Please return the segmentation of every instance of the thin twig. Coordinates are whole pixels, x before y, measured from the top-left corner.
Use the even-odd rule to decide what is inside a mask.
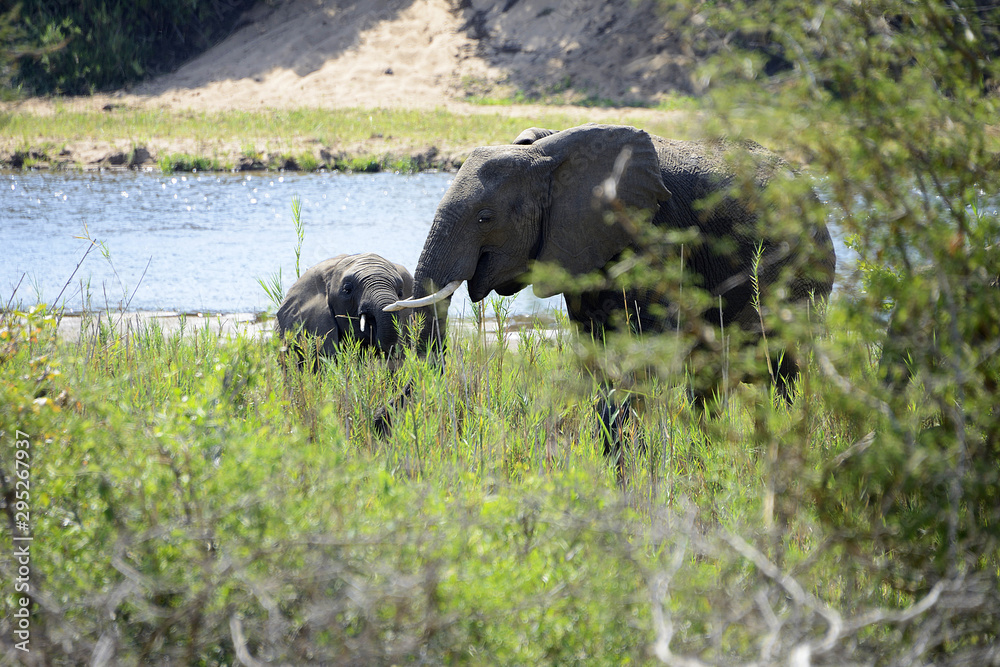
[[[97,245],[97,241],[93,239],[90,239],[91,243],[87,248],[80,260],[72,272],[61,290],[54,301],[54,305],[58,303],[66,289],[80,267],[95,245]]]
[[[16,294],[27,273],[23,272],[17,284],[14,288],[10,297],[7,303],[4,308],[4,311],[0,315],[0,323],[5,318],[10,311],[11,305]]]
[[[881,413],[890,420],[894,427],[899,428],[898,423],[890,406],[883,401],[867,394],[853,385],[838,372],[829,357],[821,347],[815,345],[814,350],[819,368],[825,377],[834,383],[844,394],[859,397],[867,404]]]
[[[776,583],[798,604],[812,610],[824,618],[828,625],[828,630],[822,642],[815,649],[822,652],[830,651],[844,633],[844,622],[840,613],[809,593],[790,575],[783,572],[761,552],[737,535],[724,530],[721,535],[723,540],[742,556],[753,563],[763,574]]]
[[[840,467],[850,458],[860,454],[867,450],[874,442],[876,431],[872,430],[863,437],[833,459],[829,468],[834,469]]]
[[[144,269],[136,286],[132,291],[132,292],[124,306],[115,325],[116,329],[120,323],[122,318],[127,311],[135,294],[138,290],[147,272],[152,259],[151,255]]]
[[[708,663],[704,663],[696,658],[674,654],[670,647],[675,630],[672,618],[664,603],[668,599],[671,581],[684,563],[689,541],[685,536],[680,541],[673,550],[668,568],[664,571],[649,577],[648,588],[651,598],[651,610],[657,637],[652,647],[654,655],[666,664],[682,667],[708,667]],[[679,534],[683,536],[689,535],[693,532],[694,512],[688,512],[686,524]]]
[[[937,582],[928,593],[921,600],[902,610],[891,610],[877,609],[866,612],[855,618],[848,621],[845,625],[845,632],[853,633],[867,626],[879,623],[889,623],[896,624],[908,622],[927,611],[936,604],[949,583],[943,580]],[[959,581],[951,582],[954,588],[958,587]]]

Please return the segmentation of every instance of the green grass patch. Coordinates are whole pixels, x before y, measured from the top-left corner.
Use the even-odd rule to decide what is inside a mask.
[[[772,584],[735,545],[778,563],[814,594],[832,604],[904,605],[911,599],[858,576],[841,550],[828,548],[810,495],[820,482],[825,461],[848,448],[859,433],[815,397],[801,397],[794,407],[768,407],[767,390],[746,386],[732,396],[727,408],[707,423],[689,403],[680,377],[645,384],[645,409],[628,433],[624,488],[604,455],[594,407],[600,387],[581,365],[565,320],[552,331],[454,333],[445,365],[437,369],[410,351],[393,367],[350,346],[314,374],[282,369],[278,341],[242,334],[223,339],[208,326],[167,334],[157,326],[121,329],[106,317],[75,344],[54,337],[55,313],[39,308],[5,314],[0,329],[0,432],[5,441],[0,468],[13,481],[15,434],[31,442],[32,575],[45,599],[60,599],[59,607],[34,607],[35,649],[68,662],[89,652],[111,626],[116,659],[128,662],[230,663],[241,653],[334,663],[349,656],[392,663],[419,659],[480,664],[650,664],[666,618],[673,619],[670,649],[707,658],[750,659],[756,654],[767,617],[752,614],[737,625],[725,621]],[[414,390],[388,438],[375,437],[372,419],[410,382]],[[11,618],[18,602],[4,590],[5,617]],[[805,614],[804,623],[824,627],[822,617]],[[10,562],[3,562],[3,580],[13,581]],[[73,630],[57,642],[51,627]]]
[[[159,168],[165,173],[170,173],[178,171],[184,172],[203,171],[218,171],[232,169],[231,165],[224,164],[215,158],[182,154],[177,153],[161,157],[158,161]]]
[[[571,106],[583,108],[623,109],[626,113],[629,108],[652,108],[663,111],[681,110],[694,112],[703,109],[702,104],[693,97],[681,95],[672,95],[657,103],[634,99],[616,99],[606,98],[589,92],[585,89],[575,89],[569,76],[557,83],[540,90],[526,91],[511,86],[504,83],[494,84],[486,80],[475,77],[465,77],[462,82],[465,93],[464,101],[476,105],[490,107],[511,106],[531,104],[553,106]]]
[[[220,141],[233,142],[240,146],[257,146],[268,140],[297,137],[324,143],[369,141],[374,137],[419,143],[449,141],[457,143],[490,143],[513,132],[513,137],[523,129],[524,119],[498,116],[453,114],[442,110],[309,110],[242,112],[178,112],[121,108],[108,112],[83,112],[60,110],[50,115],[15,113],[9,115],[4,130],[5,135],[18,138],[30,145],[39,136],[76,140],[114,137],[131,138],[189,139],[208,144]],[[538,119],[553,126],[571,123],[565,115],[554,113]]]
[[[192,112],[120,107],[107,111],[80,112],[68,110],[57,103],[54,114],[7,113],[0,140],[9,151],[26,150],[40,152],[42,147],[91,142],[109,142],[147,147],[159,156],[160,168],[169,171],[245,168],[314,170],[322,168],[361,171],[385,170],[407,172],[420,168],[447,166],[415,159],[429,147],[436,147],[443,159],[466,152],[477,146],[509,142],[528,126],[563,128],[586,122],[578,110],[572,114],[555,110],[528,118],[512,117],[500,111],[495,114],[456,114],[441,110],[391,110],[383,109],[262,111]],[[675,121],[630,120],[627,109],[616,122],[639,125],[663,136],[675,136],[678,131]],[[324,148],[336,158],[319,158],[320,148]]]

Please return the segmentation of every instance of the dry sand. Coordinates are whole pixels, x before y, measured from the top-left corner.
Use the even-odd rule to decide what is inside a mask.
[[[58,100],[60,107],[98,109],[116,105],[209,111],[234,109],[293,108],[441,108],[464,113],[496,113],[496,109],[464,102],[468,95],[505,96],[516,90],[573,100],[588,97],[605,100],[654,102],[666,94],[691,91],[690,65],[693,61],[656,16],[651,4],[629,0],[507,0],[501,3],[484,0],[275,0],[260,3],[240,20],[240,27],[221,43],[172,72],[117,94]],[[621,114],[616,109],[572,108],[571,115],[597,120]],[[22,110],[45,114],[57,107],[51,100],[31,99],[18,104]],[[505,108],[503,113],[530,116],[538,109],[520,105]]]
[[[482,60],[472,56],[476,46],[460,30],[460,18],[450,12],[445,0],[377,0],[354,3],[295,0],[271,8],[260,4],[250,23],[213,49],[183,66],[176,72],[139,87],[134,93],[171,106],[208,109],[383,107],[433,108],[447,104],[464,77],[498,76]]]

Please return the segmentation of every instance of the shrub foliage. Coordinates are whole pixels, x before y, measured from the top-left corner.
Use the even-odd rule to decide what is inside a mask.
[[[783,138],[790,153],[804,159],[828,201],[836,206],[839,226],[856,258],[854,275],[845,276],[847,293],[827,325],[832,334],[856,331],[857,338],[820,344],[815,351],[826,382],[818,387],[826,403],[856,423],[873,425],[874,431],[828,462],[810,493],[825,531],[849,553],[859,581],[879,580],[898,594],[900,603],[924,601],[929,609],[900,625],[906,648],[896,657],[880,656],[888,664],[996,662],[998,594],[997,561],[1000,518],[1000,404],[997,400],[1000,334],[1000,162],[996,131],[1000,8],[988,2],[919,3],[889,0],[856,3],[830,0],[816,3],[770,2],[719,2],[703,4],[691,39],[708,46],[727,35],[744,35],[769,44],[771,56],[725,47],[702,68],[718,132],[739,132],[766,125],[788,128]],[[858,364],[880,346],[881,360],[875,378],[856,375]]]
[[[13,82],[36,94],[84,94],[117,88],[156,72],[168,71],[187,58],[211,45],[229,30],[239,13],[251,5],[251,0],[82,0],[28,0],[20,4],[18,18],[23,39],[34,47],[20,61],[20,68]]]

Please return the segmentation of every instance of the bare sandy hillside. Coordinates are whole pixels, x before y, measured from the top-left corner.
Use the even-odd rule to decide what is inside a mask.
[[[262,3],[246,17],[246,24],[222,43],[172,73],[137,88],[134,93],[169,105],[207,109],[276,107],[438,107],[459,88],[462,77],[494,77],[485,62],[474,56],[475,44],[460,30],[461,18],[452,13],[447,0],[373,0],[354,2],[343,0],[288,0],[271,5]]]
[[[627,0],[499,0],[286,0],[260,4],[244,17],[242,27],[222,43],[174,72],[137,88],[134,93],[174,106],[204,108],[307,107],[438,107],[461,101],[468,95],[500,96],[516,90],[542,96],[562,95],[569,102],[589,97],[618,102],[652,102],[666,92],[690,90],[688,63],[679,44],[673,43],[650,5]]]
[[[470,97],[508,97],[519,91],[530,99],[572,103],[588,99],[621,104],[655,102],[665,94],[690,91],[690,62],[650,3],[625,0],[263,0],[245,15],[231,37],[173,72],[113,96],[123,103],[204,110],[309,107],[386,107],[476,109],[465,102]],[[109,97],[97,96],[76,104],[103,106]]]
[[[482,104],[483,98],[517,99],[520,103],[503,107],[503,115],[529,118],[556,109],[523,103],[535,99],[548,105],[599,101],[603,106],[560,106],[560,113],[575,121],[622,122],[622,109],[607,105],[653,104],[663,96],[691,91],[691,62],[650,0],[260,0],[227,39],[173,72],[119,93],[56,100],[36,98],[0,105],[1,109],[46,115],[59,110],[113,110],[120,107],[146,107],[201,111],[307,108],[440,108],[459,113],[497,113],[497,107]],[[130,136],[69,140],[59,137],[37,137],[38,150],[25,151],[23,137],[0,137],[0,164],[18,168],[30,157],[36,166],[74,164],[87,168],[147,166],[166,154],[212,155],[226,164],[243,165],[245,148],[239,141],[205,144],[189,138],[144,137],[140,145]],[[429,147],[373,138],[362,145],[314,145],[309,137],[292,139],[267,150],[292,154],[312,153],[324,165],[327,155],[407,155],[421,164]],[[434,146],[435,164],[444,167],[469,146]],[[629,121],[687,116],[683,113],[630,108]],[[43,147],[52,142],[62,146],[57,157]]]
[[[563,96],[568,102],[585,100],[620,103],[651,103],[670,93],[693,91],[691,75],[694,58],[689,47],[679,39],[669,20],[656,10],[657,4],[646,0],[507,0],[501,1],[473,0],[462,3],[461,14],[466,35],[476,41],[476,55],[500,73],[499,84],[506,83],[530,96]]]

